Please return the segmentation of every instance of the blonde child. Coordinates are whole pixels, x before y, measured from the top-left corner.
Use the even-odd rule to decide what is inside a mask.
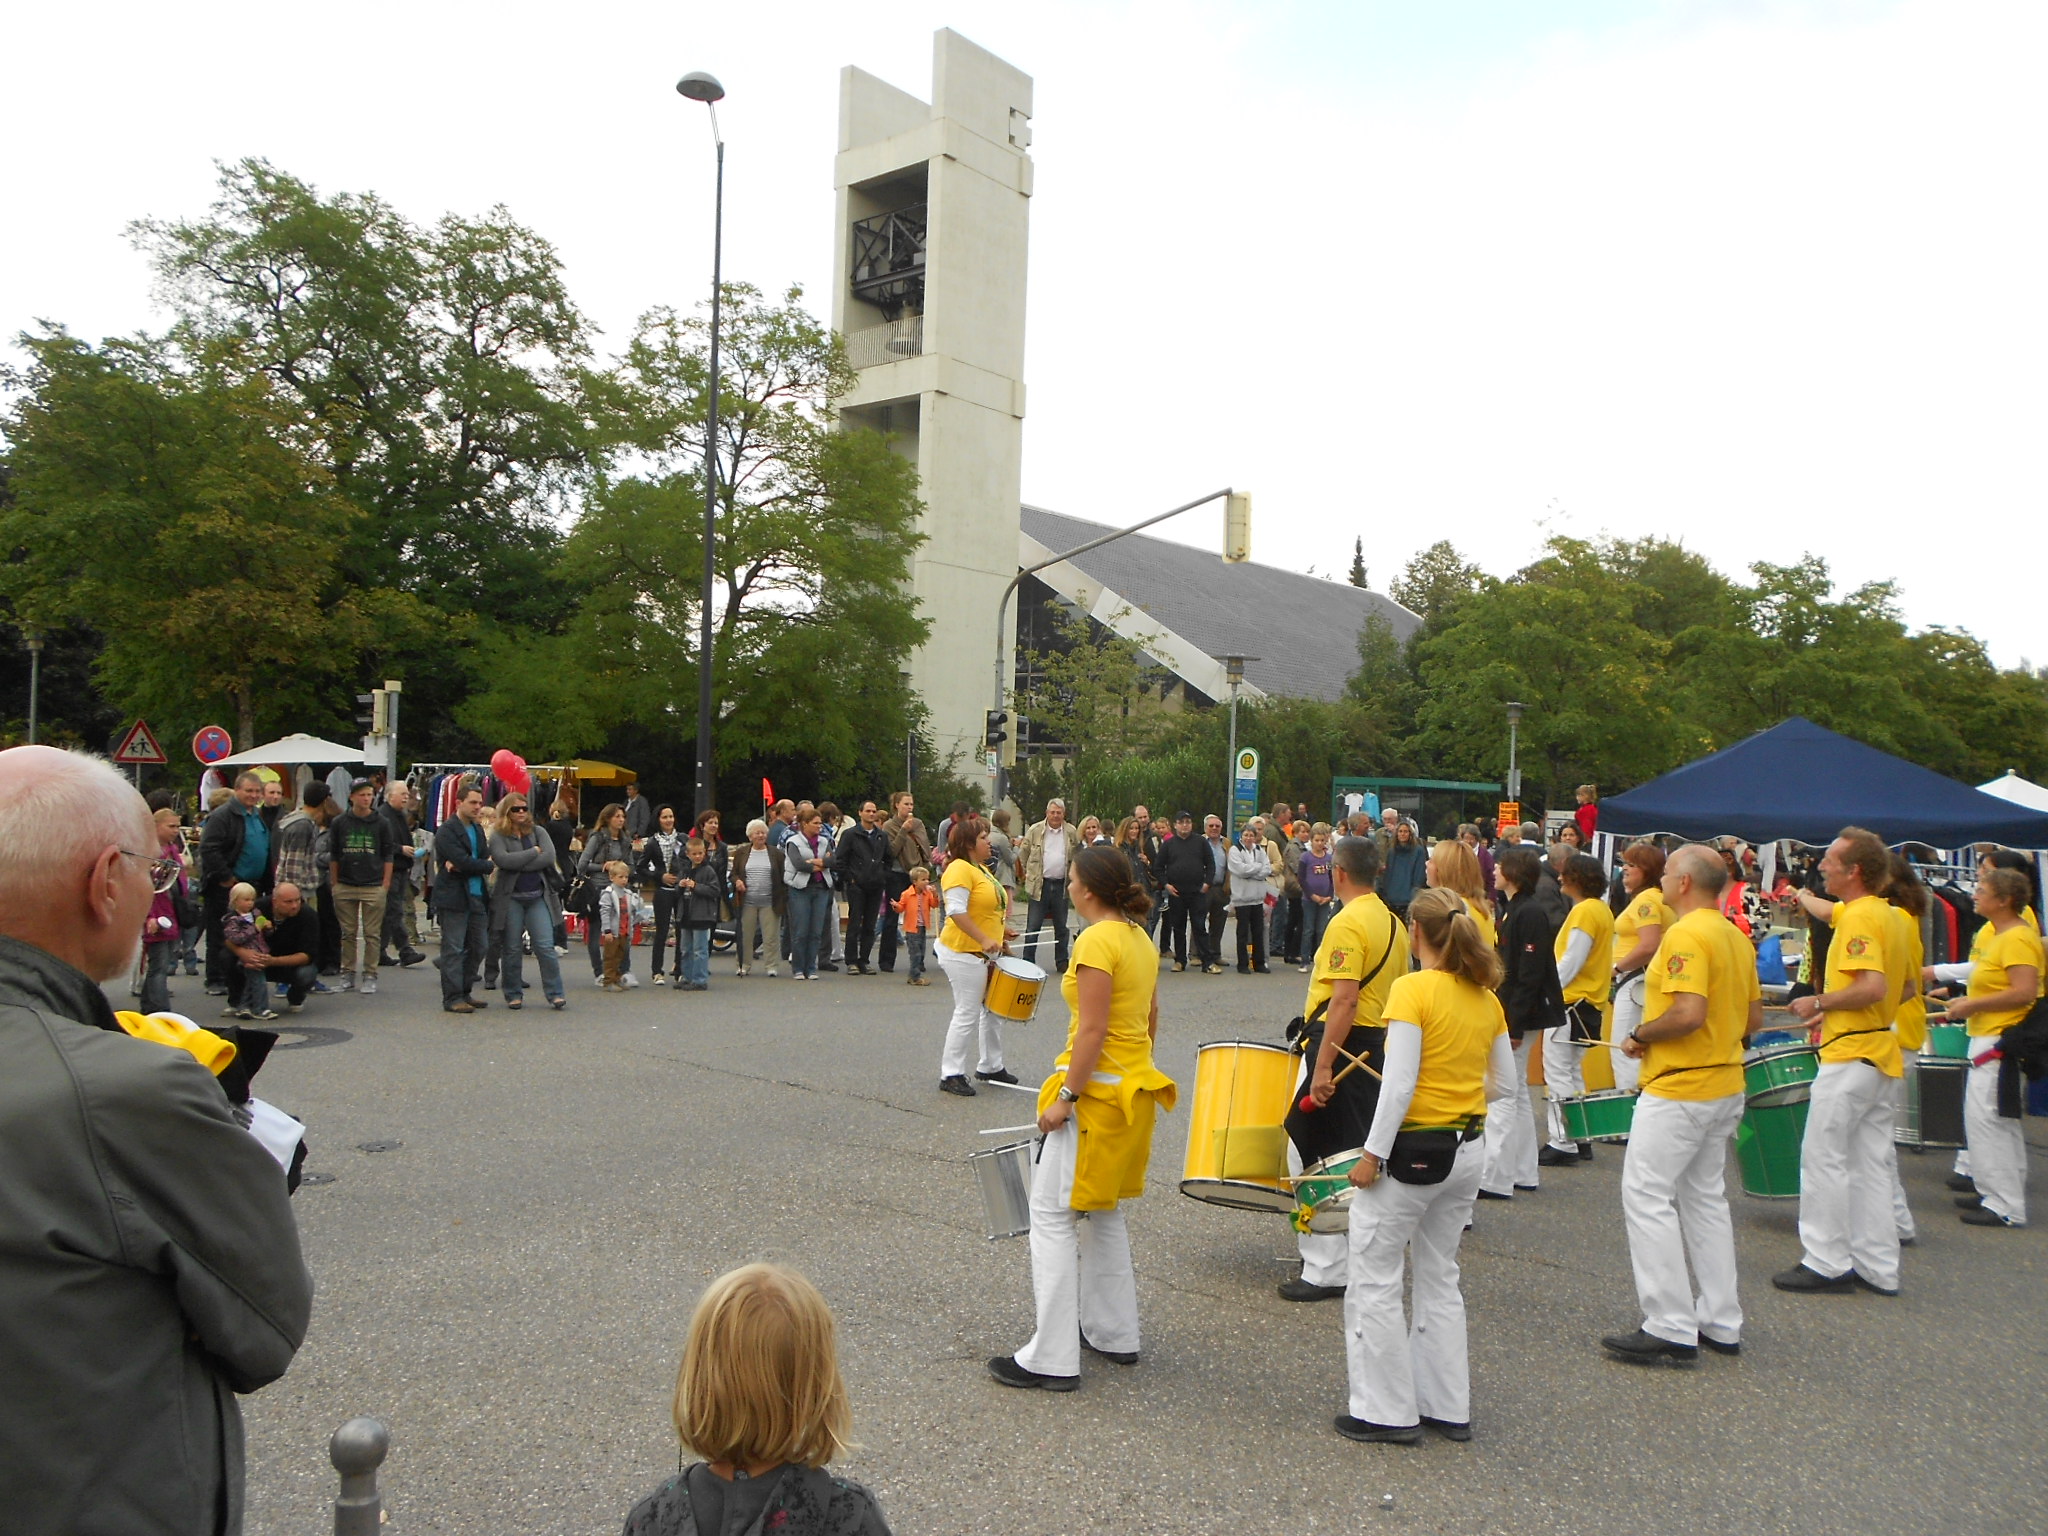
[[[223,941],[237,962],[229,977],[228,1005],[222,1014],[242,1019],[269,1020],[278,1016],[268,1005],[267,958],[269,954],[267,935],[268,920],[256,912],[257,893],[252,884],[238,882],[229,893],[229,912],[223,922]]]
[[[909,986],[926,986],[930,984],[924,974],[928,935],[934,925],[932,919],[939,905],[939,895],[931,883],[931,870],[920,865],[911,871],[911,884],[893,904],[900,915],[910,961]]]
[[[859,1483],[827,1472],[825,1463],[847,1449],[851,1415],[836,1356],[834,1320],[823,1298],[803,1276],[777,1265],[751,1264],[722,1275],[707,1288],[694,1311],[673,1402],[673,1420],[683,1450],[702,1458],[678,1473],[632,1510],[624,1526],[625,1536],[697,1536],[703,1531],[772,1530],[779,1536],[891,1536],[875,1497]]]
[[[636,897],[630,886],[631,870],[625,862],[613,859],[603,866],[609,882],[599,897],[598,913],[601,930],[602,977],[601,990],[622,991],[627,990],[620,976],[628,955],[635,912]]]

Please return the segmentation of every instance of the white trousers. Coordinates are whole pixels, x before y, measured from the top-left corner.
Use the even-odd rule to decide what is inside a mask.
[[[1529,1058],[1537,1036],[1527,1035],[1514,1046],[1515,1090],[1512,1098],[1489,1105],[1484,1136],[1485,1160],[1480,1187],[1492,1193],[1511,1195],[1516,1187],[1533,1188],[1538,1182],[1537,1144],[1528,1081]]]
[[[1870,1283],[1892,1290],[1899,1285],[1899,1246],[1890,1193],[1897,1162],[1891,1141],[1899,1083],[1865,1061],[1822,1063],[1813,1085],[1801,1150],[1799,1230],[1803,1247],[1802,1264],[1833,1279],[1854,1270]]]
[[[1898,1239],[1903,1243],[1917,1239],[1917,1226],[1904,1190],[1900,1170],[1897,1145],[1893,1139],[1890,1160],[1893,1222]],[[1918,1052],[1902,1048],[1903,1074],[1897,1085],[1897,1102],[1903,1103],[1907,1083],[1911,1081],[1917,1065]]]
[[[2000,1064],[1997,1060],[1969,1067],[1965,1101],[1965,1125],[1969,1156],[1969,1171],[1986,1208],[2021,1225],[2026,1221],[2026,1151],[2022,1120],[2001,1118],[1998,1113],[1997,1086]],[[2000,1045],[1997,1036],[1971,1036],[1967,1045],[1972,1059]]]
[[[980,1056],[978,1070],[990,1074],[1004,1069],[1001,1019],[982,1008],[988,976],[987,964],[979,953],[957,951],[943,945],[933,945],[939,966],[949,981],[953,995],[953,1010],[942,1049],[941,1077],[966,1076],[978,1026]]]
[[[1668,1342],[1696,1345],[1701,1333],[1720,1342],[1739,1342],[1742,1315],[1738,1299],[1732,1221],[1724,1189],[1728,1146],[1744,1114],[1745,1096],[1739,1093],[1708,1101],[1683,1101],[1644,1093],[1637,1101],[1623,1168],[1622,1195],[1632,1264],[1645,1331]],[[1687,1276],[1688,1255],[1699,1286],[1696,1297]]]
[[[1434,1186],[1412,1186],[1383,1176],[1353,1197],[1349,1235],[1349,1286],[1344,1303],[1350,1415],[1378,1425],[1413,1426],[1421,1415],[1458,1424],[1470,1420],[1470,1403],[1466,1319],[1456,1252],[1473,1207],[1486,1157],[1482,1140],[1464,1143],[1446,1180]],[[1403,1256],[1410,1262],[1412,1325],[1402,1314]]]
[[[1348,1284],[1349,1248],[1347,1233],[1297,1233],[1297,1243],[1302,1263],[1301,1279],[1307,1283],[1324,1286],[1344,1286]],[[1293,1093],[1297,1103],[1306,1090],[1312,1073],[1313,1059],[1305,1053],[1301,1058]],[[1304,1170],[1298,1150],[1289,1138],[1286,1147],[1287,1165],[1291,1174],[1298,1175]]]
[[[1081,1334],[1099,1350],[1134,1353],[1140,1349],[1139,1317],[1126,1220],[1122,1209],[1077,1213],[1070,1204],[1077,1152],[1077,1132],[1071,1118],[1045,1139],[1033,1174],[1030,1198],[1031,1231],[1029,1235],[1037,1331],[1014,1358],[1026,1369],[1047,1375],[1070,1376],[1079,1374]]]
[[[1587,1049],[1571,1044],[1571,1027],[1567,1025],[1543,1032],[1543,1060],[1546,1080],[1547,1126],[1550,1145],[1561,1150],[1576,1150],[1577,1142],[1567,1135],[1562,1113],[1558,1106],[1560,1097],[1579,1096],[1586,1092],[1582,1070]]]
[[[1646,991],[1646,984],[1640,975],[1616,991],[1613,1006],[1612,1041],[1617,1045],[1642,1023]],[[1610,1052],[1616,1088],[1631,1091],[1638,1090],[1640,1083],[1641,1062],[1616,1051]]]

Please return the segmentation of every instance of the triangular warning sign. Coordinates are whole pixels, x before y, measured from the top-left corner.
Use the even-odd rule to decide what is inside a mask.
[[[138,720],[125,734],[113,754],[112,761],[126,765],[162,765],[167,760],[146,721]]]

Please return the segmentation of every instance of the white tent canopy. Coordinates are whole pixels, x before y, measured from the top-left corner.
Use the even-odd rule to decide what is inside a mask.
[[[252,747],[224,758],[211,766],[219,768],[280,764],[358,764],[370,761],[360,747],[350,747],[303,733],[294,733],[271,742]]]
[[[2027,779],[2009,770],[2005,775],[1978,787],[1982,792],[2034,810],[2048,811],[2048,788]]]

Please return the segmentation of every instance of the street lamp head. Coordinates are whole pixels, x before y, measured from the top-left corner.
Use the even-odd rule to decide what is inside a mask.
[[[1517,724],[1523,716],[1524,706],[1521,702],[1509,701],[1506,705],[1508,719],[1510,724]]]
[[[684,75],[678,82],[676,88],[681,95],[689,99],[706,103],[714,103],[724,98],[725,92],[719,81],[708,72],[693,71]]]

